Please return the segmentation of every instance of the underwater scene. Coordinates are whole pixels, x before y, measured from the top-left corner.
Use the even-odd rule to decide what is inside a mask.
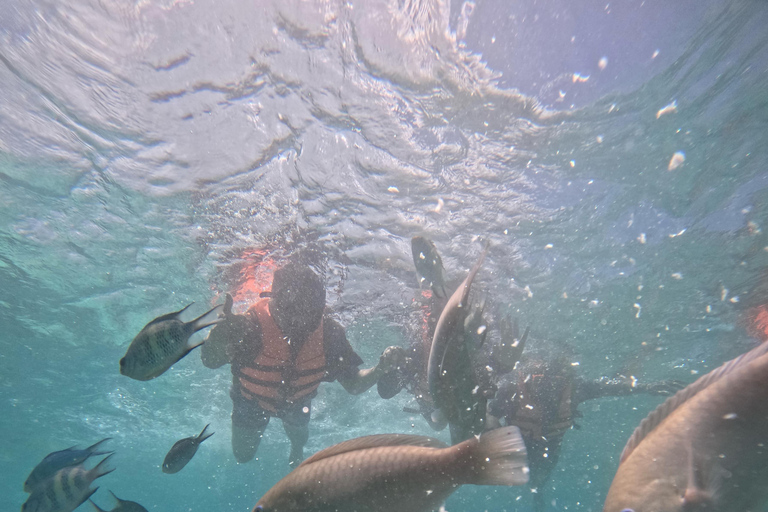
[[[768,512],[768,338],[768,4],[761,0],[551,0],[546,2],[511,0],[3,0],[0,13],[0,510],[36,512],[105,511],[448,512]]]

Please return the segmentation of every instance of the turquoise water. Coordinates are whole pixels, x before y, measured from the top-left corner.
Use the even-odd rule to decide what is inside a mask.
[[[113,507],[107,489],[156,511],[250,510],[261,495],[287,472],[288,443],[278,421],[270,425],[255,462],[236,465],[229,445],[229,369],[208,370],[195,351],[155,381],[139,382],[120,376],[117,365],[132,338],[150,319],[195,301],[195,315],[238,286],[245,252],[262,248],[278,260],[309,246],[324,256],[330,303],[367,366],[390,344],[407,344],[420,319],[412,300],[420,294],[408,244],[412,235],[427,235],[438,245],[451,283],[460,282],[488,238],[493,246],[475,284],[492,304],[493,319],[510,312],[531,326],[531,342],[568,343],[584,377],[612,376],[630,366],[641,381],[672,378],[688,382],[756,344],[745,328],[751,290],[768,264],[768,12],[763,2],[640,2],[531,5],[499,1],[455,2],[367,2],[77,2],[12,2],[0,18],[0,413],[0,500],[3,510],[18,509],[26,498],[21,485],[35,464],[49,452],[110,437],[116,471],[100,480],[94,499],[104,509]],[[567,432],[558,468],[546,493],[549,510],[600,511],[626,438],[661,398],[635,396],[582,403],[581,429]],[[402,412],[409,396],[382,401],[373,390],[352,398],[337,384],[324,384],[314,403],[308,454],[350,437],[385,432],[432,433],[421,417]],[[463,487],[446,502],[448,511],[532,510],[529,488]],[[161,473],[163,457],[177,439],[198,433],[207,422],[216,433],[180,474]],[[684,154],[682,165],[669,170],[677,152]]]

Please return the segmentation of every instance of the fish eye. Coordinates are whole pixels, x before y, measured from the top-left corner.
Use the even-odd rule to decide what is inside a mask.
[[[262,505],[258,505],[254,508],[254,512],[262,512],[264,511],[264,507]]]

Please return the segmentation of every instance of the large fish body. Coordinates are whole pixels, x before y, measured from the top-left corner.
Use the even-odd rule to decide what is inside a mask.
[[[478,434],[482,429],[485,416],[485,399],[477,394],[478,383],[475,377],[470,351],[466,341],[465,323],[471,311],[468,302],[472,283],[484,260],[488,249],[488,244],[466,278],[449,299],[439,318],[433,338],[428,363],[427,373],[430,392],[436,409],[435,419],[441,416],[452,425],[452,438],[454,442],[473,434]]]
[[[116,496],[111,490],[110,492],[118,504],[110,511],[106,511],[102,509],[91,500],[90,501],[96,512],[148,512],[147,509],[138,503],[133,501],[121,499]]]
[[[194,436],[182,439],[176,442],[165,457],[162,467],[162,472],[171,474],[176,473],[185,467],[186,464],[190,461],[197,451],[200,444],[214,434],[213,432],[206,435],[206,431],[209,425],[206,425],[202,432],[198,436]]]
[[[107,452],[97,451],[100,445],[111,438],[106,438],[84,449],[77,449],[73,447],[63,450],[50,453],[34,468],[24,483],[24,490],[29,493],[32,492],[37,485],[51,477],[59,470],[67,467],[79,465],[92,456],[105,455],[113,452]]]
[[[764,510],[768,499],[768,342],[711,372],[670,398],[646,418],[636,430],[625,448],[604,505],[604,512],[689,512],[696,511],[719,512],[742,512]]]
[[[415,267],[420,278],[420,284],[425,283],[430,287],[432,291],[438,298],[445,299],[447,296],[445,285],[445,276],[443,264],[440,256],[433,242],[425,237],[415,236],[411,241],[412,255]]]
[[[423,512],[435,510],[462,484],[489,485],[524,485],[528,480],[525,448],[518,427],[505,427],[450,447],[433,438],[419,436],[394,434],[362,437],[341,443],[313,455],[280,481],[262,497],[254,508],[254,512]]]
[[[106,469],[106,462],[113,455],[109,455],[93,468],[89,470],[82,465],[67,467],[59,470],[53,475],[36,486],[28,499],[22,506],[22,512],[70,512],[86,501],[98,488],[94,489],[90,487],[91,483],[100,477],[110,473],[114,469]]]
[[[190,337],[196,332],[204,328],[215,324],[222,320],[220,316],[224,305],[217,306],[190,322],[183,322],[179,317],[191,304],[179,311],[161,316],[148,323],[132,341],[125,355],[120,361],[120,373],[136,380],[146,381],[155,378],[163,373],[192,350],[204,342],[190,343]]]

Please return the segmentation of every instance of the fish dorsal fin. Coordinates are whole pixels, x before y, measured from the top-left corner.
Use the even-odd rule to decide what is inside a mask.
[[[724,376],[735,370],[768,353],[768,341],[754,348],[748,352],[724,364],[707,374],[669,398],[648,415],[635,430],[622,451],[619,463],[621,464],[651,431],[657,427],[662,421],[683,404],[694,396],[714,383]]]
[[[440,440],[426,436],[422,436],[402,434],[381,434],[361,437],[346,441],[327,448],[316,453],[303,461],[300,466],[304,466],[327,458],[349,452],[366,449],[389,446],[415,446],[435,448],[444,448],[448,446]]]
[[[166,314],[156,318],[147,324],[145,328],[151,325],[165,321],[175,319],[181,315],[184,311],[194,304],[194,302],[188,305],[180,310],[176,312]]]

